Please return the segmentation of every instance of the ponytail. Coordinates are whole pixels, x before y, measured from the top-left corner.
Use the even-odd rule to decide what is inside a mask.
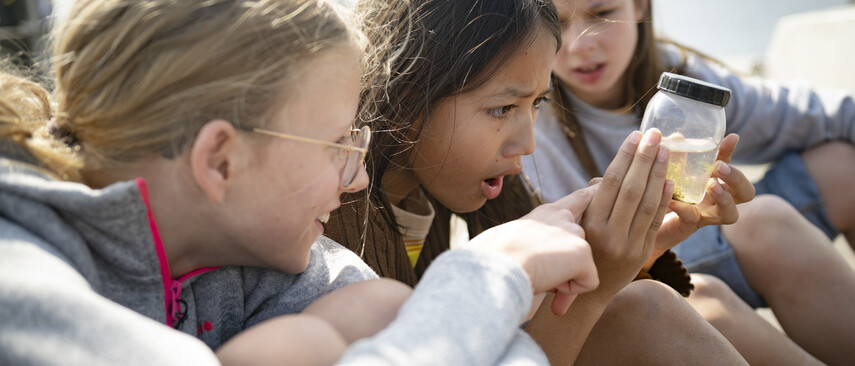
[[[7,140],[22,147],[43,167],[65,180],[80,181],[80,163],[74,146],[67,143],[69,139],[59,139],[61,128],[51,125],[50,121],[53,116],[49,94],[42,86],[35,82],[8,72],[0,72],[0,140]]]

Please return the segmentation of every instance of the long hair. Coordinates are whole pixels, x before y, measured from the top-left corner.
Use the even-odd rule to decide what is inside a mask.
[[[653,26],[653,2],[648,0],[645,14],[637,25],[638,33],[638,42],[635,48],[632,59],[627,68],[624,89],[627,100],[641,110],[643,110],[654,94],[655,87],[662,72],[666,71],[657,49]],[[634,0],[638,4],[639,0]]]
[[[379,185],[388,169],[406,168],[410,153],[430,121],[434,107],[439,100],[476,89],[491,79],[519,49],[523,49],[538,35],[538,29],[546,29],[560,43],[560,27],[556,10],[550,0],[366,0],[355,8],[369,42],[358,120],[379,132],[373,141],[366,163],[371,180],[368,203],[357,203],[365,197],[352,196],[356,208],[343,207],[339,211],[348,217],[330,221],[332,230],[343,230],[335,226],[345,226],[343,235],[331,236],[362,255],[364,260],[382,275],[414,284],[409,266],[390,205]],[[426,263],[432,259],[429,247],[437,245],[437,252],[448,248],[448,236],[431,231],[419,261]],[[437,214],[435,224],[448,219],[447,209],[433,201]],[[365,227],[364,236],[357,240],[355,226]],[[532,204],[526,202],[522,213],[512,215],[518,217],[530,211]],[[436,237],[437,243],[428,243]]]
[[[239,126],[262,126],[291,93],[289,87],[309,61],[326,50],[343,46],[362,47],[360,36],[330,4],[317,0],[80,0],[75,2],[67,18],[56,26],[52,35],[51,69],[54,89],[49,102],[45,90],[6,73],[2,85],[20,85],[20,98],[4,92],[0,104],[18,106],[18,113],[4,107],[0,112],[0,138],[12,137],[45,165],[69,179],[79,177],[79,170],[107,169],[152,156],[175,157],[187,148],[203,125],[212,119],[223,118]],[[38,99],[42,107],[32,109],[35,113],[23,113],[19,107]]]
[[[723,66],[720,62],[698,51],[670,40],[655,37],[653,27],[653,2],[648,2],[646,11],[637,25],[638,39],[631,61],[624,73],[624,83],[623,87],[625,98],[624,105],[631,105],[629,112],[638,114],[640,119],[642,113],[655,93],[659,77],[664,72],[685,73],[687,58],[690,53]],[[568,101],[563,100],[560,88],[556,84],[551,94],[551,98],[554,102],[552,112],[557,114],[556,118],[566,124],[569,129],[578,133],[580,128],[575,109]],[[658,43],[669,43],[677,47],[683,55],[676,65],[665,65],[660,54]],[[558,77],[553,77],[553,81],[559,81]],[[640,0],[635,0],[637,7]],[[598,175],[604,174],[601,169]],[[585,140],[576,140],[581,143]]]

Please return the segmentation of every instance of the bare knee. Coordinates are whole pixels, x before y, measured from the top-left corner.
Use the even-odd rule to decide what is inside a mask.
[[[789,202],[778,196],[769,194],[757,195],[753,200],[745,203],[738,206],[739,214],[739,220],[731,226],[737,228],[742,228],[747,231],[756,232],[760,229],[766,229],[779,226],[786,221],[791,221],[795,218],[801,215]]]
[[[805,151],[802,156],[808,171],[815,182],[824,201],[829,218],[838,230],[846,231],[855,229],[855,216],[853,212],[855,208],[855,192],[851,188],[855,183],[855,145],[847,142],[828,142]]]
[[[732,291],[726,283],[720,279],[714,276],[703,274],[692,274],[692,282],[695,286],[695,288],[691,295],[692,296],[698,295],[699,297],[708,298],[714,298],[719,299],[724,298],[733,293]]]
[[[838,160],[841,158],[850,158],[855,157],[855,145],[849,142],[843,141],[830,141],[816,146],[804,151],[802,154],[803,160],[808,164],[824,160],[825,162]],[[839,167],[841,164],[833,164]]]
[[[746,253],[752,251],[768,254],[770,250],[780,250],[781,238],[786,239],[790,233],[805,230],[818,230],[799,213],[790,203],[778,196],[766,194],[755,197],[752,201],[739,205],[739,220],[732,225],[722,226],[722,231],[730,244],[739,253]]]
[[[743,310],[750,310],[747,305],[739,298],[725,282],[718,278],[713,276],[701,274],[692,274],[692,281],[695,286],[694,290],[688,298],[689,303],[708,321],[713,324],[716,328],[721,329],[725,326],[734,326],[733,321],[735,318],[731,315],[736,309]]]
[[[640,320],[644,322],[655,322],[659,319],[666,319],[670,317],[676,312],[691,310],[679,294],[668,286],[658,281],[646,280],[632,282],[615,296],[604,313],[603,317],[615,318],[630,317],[636,321]]]

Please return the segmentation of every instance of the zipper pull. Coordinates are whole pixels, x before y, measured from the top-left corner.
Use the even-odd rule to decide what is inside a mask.
[[[181,304],[182,302],[186,307],[186,304],[180,298],[182,290],[182,285],[181,281],[173,281],[170,288],[170,313],[171,321],[175,329],[179,329],[183,323],[187,316],[183,310]]]

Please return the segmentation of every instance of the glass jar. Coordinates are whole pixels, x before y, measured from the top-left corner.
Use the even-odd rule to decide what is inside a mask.
[[[692,204],[700,203],[705,194],[705,187],[711,175],[726,125],[724,108],[729,100],[731,91],[723,87],[681,75],[666,72],[661,75],[657,86],[659,90],[649,102],[643,115],[641,127],[642,132],[652,128],[660,129],[663,137],[662,144],[670,150],[667,178],[674,182],[673,199]]]

